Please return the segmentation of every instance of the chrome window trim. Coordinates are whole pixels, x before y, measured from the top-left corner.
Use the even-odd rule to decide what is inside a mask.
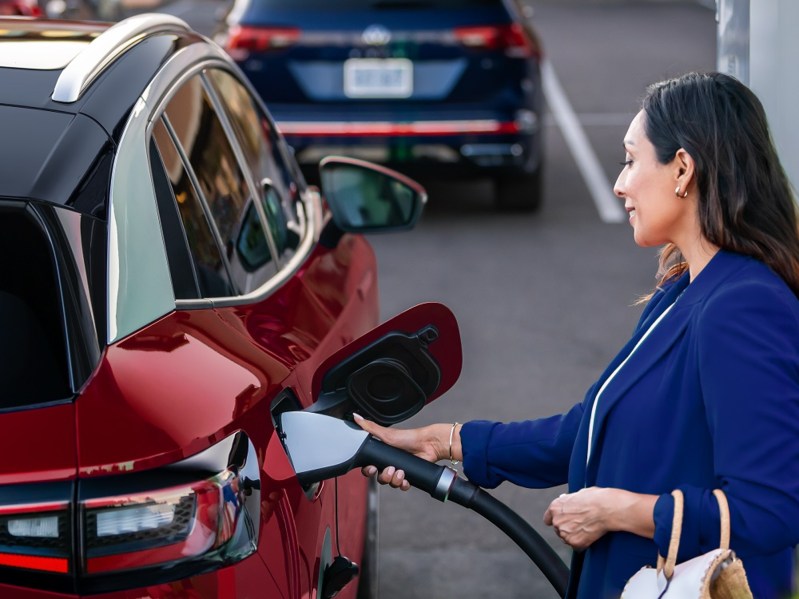
[[[222,68],[232,73],[237,73],[237,68],[230,58],[218,47],[205,44],[193,44],[178,51],[164,64],[142,94],[142,100],[148,105],[149,119],[147,130],[147,140],[151,135],[152,129],[176,90],[194,75],[206,68],[215,67]],[[324,224],[321,197],[320,193],[313,188],[308,187],[301,193],[303,220],[305,225],[302,238],[292,258],[284,263],[278,273],[260,287],[245,295],[213,298],[203,298],[196,300],[175,300],[175,305],[179,310],[204,309],[210,306],[233,306],[264,300],[294,275],[309,256],[320,236]],[[247,80],[243,77],[237,76],[256,100],[264,113],[270,114]]]
[[[171,15],[148,13],[130,17],[110,27],[91,42],[64,68],[53,89],[52,100],[61,103],[71,103],[77,101],[93,81],[112,63],[132,47],[150,36],[161,33],[187,33],[192,31],[185,21]]]
[[[306,228],[306,233],[299,245],[295,254],[283,267],[279,272],[262,286],[248,294],[227,298],[207,298],[214,306],[221,307],[233,306],[262,300],[267,297],[294,275],[309,256],[318,239],[318,233],[321,229],[321,197],[319,193],[309,189],[303,198],[303,205],[309,210],[308,219],[310,226]],[[193,308],[196,300],[178,300],[177,303],[180,308]]]

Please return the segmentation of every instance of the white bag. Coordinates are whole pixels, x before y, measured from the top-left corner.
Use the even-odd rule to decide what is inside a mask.
[[[674,503],[674,514],[671,537],[667,557],[658,556],[657,568],[649,566],[642,568],[630,579],[622,592],[621,599],[753,599],[742,563],[729,548],[730,530],[729,507],[724,493],[717,488],[713,493],[719,504],[721,519],[721,531],[720,548],[676,565],[676,558],[678,551],[683,519],[683,493],[679,490],[673,491]]]

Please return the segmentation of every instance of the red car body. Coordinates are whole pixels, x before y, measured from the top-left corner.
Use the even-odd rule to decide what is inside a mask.
[[[84,596],[112,599],[298,599],[329,595],[328,567],[337,555],[367,562],[367,481],[358,472],[305,489],[298,483],[275,431],[273,417],[281,411],[308,408],[314,401],[313,377],[331,355],[378,324],[376,257],[359,231],[409,228],[418,218],[424,191],[397,174],[356,161],[331,160],[325,198],[307,186],[267,113],[223,51],[172,17],[146,15],[108,26],[49,21],[0,21],[0,126],[7,132],[0,144],[0,383],[0,592],[2,599],[51,599]],[[188,189],[199,195],[211,246],[223,257],[213,283],[225,280],[225,296],[204,293],[208,275],[195,252],[193,222],[182,211]],[[260,115],[260,126],[246,131],[272,152],[259,161],[235,127],[235,103],[247,100],[251,113]],[[218,214],[233,205],[227,195],[211,203],[215,188],[239,167],[246,198],[239,215]],[[53,49],[22,60],[12,51],[20,38]],[[227,155],[201,137],[210,131],[233,150]],[[392,187],[398,196],[364,194],[367,185]],[[267,272],[252,288],[238,288],[234,271],[248,280]],[[166,112],[187,98],[204,98],[205,106],[187,101],[188,112]],[[338,597],[355,598],[359,583],[345,585]],[[193,285],[187,297],[177,281],[183,277]],[[265,165],[273,173],[267,179],[253,170]],[[202,180],[203,168],[225,168]],[[230,242],[219,231],[233,222]],[[180,164],[187,173],[178,178],[173,165]]]
[[[35,0],[0,0],[0,16],[40,16],[42,13],[40,6]]]
[[[335,523],[333,485],[323,483],[312,501],[307,500],[275,435],[270,412],[271,401],[285,386],[296,390],[303,407],[311,404],[310,384],[314,371],[329,354],[378,324],[377,273],[373,252],[362,237],[350,237],[333,250],[318,249],[295,279],[260,305],[204,311],[177,311],[107,348],[101,364],[74,404],[2,414],[4,433],[0,438],[0,455],[16,457],[0,461],[0,484],[72,480],[151,470],[196,454],[237,430],[246,430],[256,448],[262,448],[262,515],[258,556],[234,566],[176,582],[95,595],[99,598],[138,599],[278,597],[305,597],[316,585],[325,530],[318,523]],[[366,520],[366,479],[353,472],[339,486],[340,547],[345,556],[362,555]],[[75,594],[49,593],[0,584],[0,598],[73,598]],[[355,597],[355,583],[341,591],[340,597]],[[19,451],[30,445],[33,430],[38,451]]]

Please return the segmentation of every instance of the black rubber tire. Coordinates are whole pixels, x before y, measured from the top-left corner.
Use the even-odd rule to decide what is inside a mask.
[[[535,173],[525,176],[515,176],[499,177],[495,179],[494,184],[495,195],[494,199],[496,207],[501,211],[532,212],[538,211],[542,203],[542,186],[541,167]]]
[[[378,576],[379,570],[378,557],[379,507],[379,485],[373,476],[368,482],[367,516],[364,549],[359,575],[357,599],[378,599]]]

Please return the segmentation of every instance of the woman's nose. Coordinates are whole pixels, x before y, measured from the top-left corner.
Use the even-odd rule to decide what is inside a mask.
[[[623,183],[623,173],[620,173],[613,187],[613,191],[616,196],[623,199],[624,198]]]

